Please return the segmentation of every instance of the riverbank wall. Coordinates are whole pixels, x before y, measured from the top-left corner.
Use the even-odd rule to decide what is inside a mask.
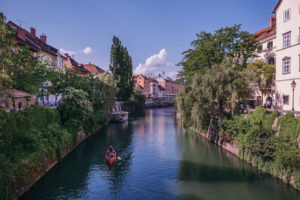
[[[61,152],[56,152],[56,155],[54,159],[49,158],[45,157],[44,161],[45,162],[41,165],[44,166],[42,171],[40,172],[42,173],[35,173],[35,177],[26,185],[18,189],[14,195],[13,194],[13,199],[16,200],[23,196],[26,192],[27,192],[42,178],[53,168],[58,164],[69,154],[78,147],[78,146],[92,135],[92,133],[99,131],[104,126],[102,125],[98,125],[94,127],[92,132],[85,133],[83,127],[80,127],[77,133],[77,135],[75,145],[68,149],[66,146],[63,150],[59,151]]]
[[[227,141],[223,139],[223,138],[219,136],[218,131],[212,128],[208,128],[207,132],[196,130],[198,129],[191,128],[191,130],[195,132],[198,135],[202,137],[215,144],[221,148],[227,151],[246,162],[246,163],[250,164],[254,167],[263,172],[271,175],[274,177],[279,179],[285,183],[300,191],[300,176],[299,172],[296,172],[289,169],[285,169],[281,168],[274,163],[263,163],[263,164],[256,159],[258,158],[252,157],[243,151],[242,153],[242,146],[240,145],[238,140],[231,141]],[[176,114],[176,118],[177,124],[181,124],[181,119],[180,115],[177,111]],[[276,126],[278,122],[278,118],[275,118],[274,122],[272,127],[276,127]],[[270,166],[275,165],[275,168]],[[300,146],[299,144],[299,148],[300,150]]]

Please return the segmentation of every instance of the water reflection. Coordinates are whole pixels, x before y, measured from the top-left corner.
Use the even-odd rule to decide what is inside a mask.
[[[271,199],[287,199],[291,200],[300,199],[300,194],[276,179],[260,173],[231,154],[217,147],[191,132],[184,132],[175,125],[175,112],[173,108],[147,110],[144,116],[137,117],[125,124],[112,124],[93,135],[68,156],[24,196],[22,200],[81,199],[93,200],[100,199],[206,199],[228,199],[232,200],[239,199]],[[107,167],[104,156],[109,145],[113,145],[122,161],[115,164],[111,170]]]

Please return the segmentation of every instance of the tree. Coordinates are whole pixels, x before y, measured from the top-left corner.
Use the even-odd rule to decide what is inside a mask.
[[[3,97],[4,93],[8,88],[12,88],[24,91],[31,93],[38,93],[40,88],[42,88],[43,84],[47,79],[47,62],[40,62],[39,57],[34,57],[29,47],[25,45],[23,46],[18,46],[12,42],[16,36],[16,30],[7,26],[4,15],[0,13],[0,72],[0,98]]]
[[[2,12],[1,14],[0,12],[0,104],[5,103],[1,101],[5,95],[6,97],[6,90],[11,87],[12,83],[11,77],[9,76],[8,71],[8,67],[12,62],[13,52],[12,47],[13,49],[13,45],[11,41],[13,36],[14,32],[7,27],[5,23],[5,17]]]
[[[116,81],[116,85],[118,89],[117,96],[118,99],[123,100],[127,100],[129,99],[131,95],[133,90],[132,71],[132,60],[128,53],[127,49],[123,46],[122,46],[121,42],[118,38],[114,36],[113,39],[113,43],[111,47],[110,60],[110,64],[109,68],[112,73],[113,76]]]
[[[207,70],[205,74],[198,74],[194,76],[192,84],[180,92],[176,99],[176,106],[184,121],[193,121],[198,128],[203,130],[207,128],[210,122],[209,120],[213,117],[229,113],[234,114],[237,110],[237,105],[244,100],[246,100],[250,93],[248,85],[248,78],[244,71],[240,71],[236,66],[236,65],[229,60],[225,60],[220,64],[216,64],[212,66],[212,68]]]
[[[203,74],[207,70],[211,68],[215,64],[220,64],[226,58],[232,58],[239,68],[246,68],[248,58],[253,56],[256,49],[256,42],[253,36],[249,33],[245,31],[240,31],[241,25],[234,25],[236,26],[222,28],[214,32],[214,34],[205,32],[200,32],[200,34],[196,34],[197,37],[198,38],[191,43],[192,48],[182,53],[184,56],[182,61],[178,65],[182,66],[182,70],[179,72],[178,79],[185,83],[190,84],[195,74]]]
[[[83,123],[84,121],[88,120],[90,116],[93,112],[93,108],[88,100],[88,95],[84,91],[80,90],[70,87],[64,89],[63,94],[62,103],[58,106],[58,110],[60,114],[61,118],[63,124],[65,124],[68,120],[73,119],[77,120]]]
[[[269,92],[268,88],[270,88],[273,83],[274,85],[276,68],[274,65],[270,65],[265,63],[262,61],[256,61],[258,62],[253,62],[248,64],[246,70],[247,71],[249,72],[251,81],[256,84],[259,89],[262,93],[262,94],[266,94]]]
[[[110,113],[114,107],[115,103],[115,98],[117,91],[116,83],[111,74],[110,74],[106,72],[95,76],[97,77],[96,78],[94,82],[94,107],[95,111],[102,109],[105,110],[106,114]]]

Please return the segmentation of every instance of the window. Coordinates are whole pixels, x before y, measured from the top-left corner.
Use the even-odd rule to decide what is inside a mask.
[[[284,11],[284,22],[289,21],[291,17],[291,9],[287,9],[289,10]]]
[[[291,44],[290,40],[291,38],[291,33],[290,32],[283,35],[283,48],[286,48],[290,46]]]
[[[283,95],[283,104],[285,105],[289,105],[289,95]]]
[[[271,41],[272,42],[268,42],[267,46],[268,50],[272,50],[273,48],[273,42]]]
[[[275,60],[274,57],[272,57],[268,59],[268,64],[273,65],[275,64]]]
[[[257,52],[258,50],[258,53],[260,53],[262,52],[262,45],[259,45],[258,48]]]
[[[287,74],[290,73],[291,66],[290,68],[291,59],[286,57],[286,58],[283,59],[283,74]]]

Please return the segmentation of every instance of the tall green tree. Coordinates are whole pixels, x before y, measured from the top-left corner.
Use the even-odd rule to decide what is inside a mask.
[[[130,97],[133,91],[132,69],[132,60],[126,48],[122,45],[120,40],[115,35],[113,38],[113,43],[111,47],[110,60],[110,64],[109,68],[112,73],[113,76],[116,81],[116,85],[118,89],[117,96],[118,99],[123,100],[128,100]]]
[[[255,38],[251,34],[246,31],[241,31],[241,25],[234,25],[236,26],[222,28],[218,30],[213,33],[203,32],[196,34],[197,37],[198,38],[191,43],[192,48],[184,52],[183,53],[183,60],[178,65],[182,66],[182,69],[179,73],[179,79],[183,82],[190,84],[195,74],[203,74],[207,70],[211,68],[215,64],[219,64],[226,58],[232,58],[238,67],[246,68],[248,58],[253,56],[256,49],[256,43]]]

